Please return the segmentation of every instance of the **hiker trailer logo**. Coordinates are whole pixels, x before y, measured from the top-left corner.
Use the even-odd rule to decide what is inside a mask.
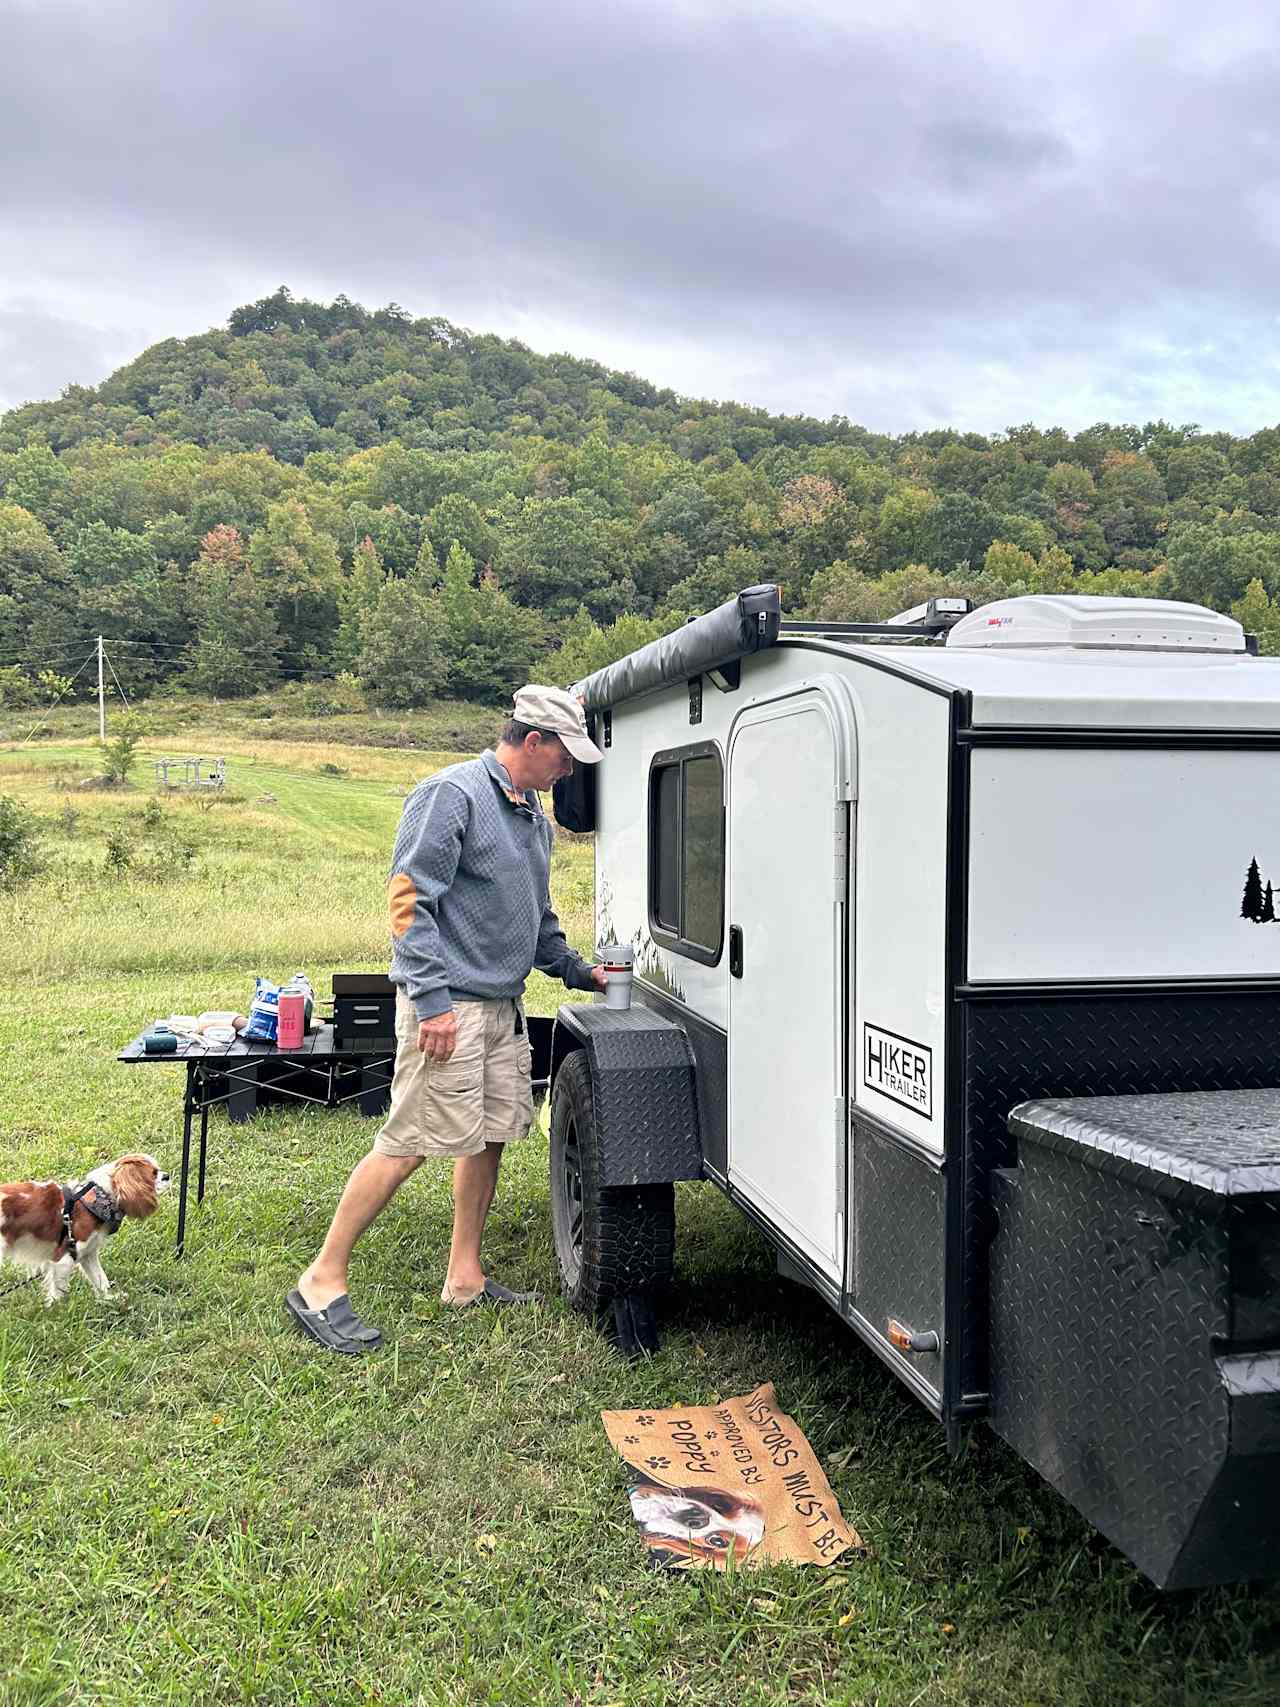
[[[867,1087],[928,1118],[932,1118],[932,1053],[929,1047],[869,1024],[864,1024],[864,1081]]]

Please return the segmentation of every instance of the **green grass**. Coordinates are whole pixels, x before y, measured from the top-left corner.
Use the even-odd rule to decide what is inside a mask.
[[[450,1209],[443,1171],[417,1174],[358,1249],[356,1300],[388,1335],[384,1354],[352,1364],[314,1352],[289,1328],[280,1298],[320,1239],[345,1176],[374,1130],[353,1112],[275,1111],[241,1128],[211,1121],[211,1186],[181,1265],[171,1259],[173,1206],[112,1242],[106,1266],[127,1298],[103,1305],[78,1283],[65,1307],[45,1313],[33,1288],[0,1301],[0,1705],[178,1703],[728,1703],[1031,1704],[1275,1703],[1280,1697],[1280,1592],[1252,1587],[1162,1598],[999,1443],[980,1429],[951,1465],[937,1426],[814,1298],[777,1280],[765,1247],[711,1187],[681,1188],[679,1278],[659,1358],[628,1369],[555,1296],[543,1138],[516,1148],[503,1179],[487,1249],[503,1280],[542,1289],[545,1305],[513,1316],[447,1313],[437,1301]],[[153,1017],[205,1006],[243,1006],[255,974],[305,970],[323,991],[333,970],[383,965],[382,877],[404,785],[449,755],[331,748],[324,759],[240,743],[225,801],[164,800],[160,826],[144,824],[145,788],[118,797],[69,789],[93,755],[66,735],[33,751],[0,750],[0,793],[13,793],[44,819],[49,874],[0,910],[6,973],[0,998],[0,1178],[69,1174],[135,1145],[176,1161],[181,1070],[116,1065],[114,1051]],[[648,1570],[628,1517],[620,1475],[597,1419],[601,1408],[705,1401],[768,1379],[804,1428],[871,1552],[833,1569],[669,1578]],[[569,932],[584,949],[590,936],[591,849],[579,841],[558,852],[557,896]],[[124,831],[135,861],[123,878],[107,872],[106,837]],[[563,992],[537,978],[530,1005],[551,1012]]]

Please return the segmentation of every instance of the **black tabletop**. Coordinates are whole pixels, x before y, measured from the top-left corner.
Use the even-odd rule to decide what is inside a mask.
[[[305,1035],[302,1044],[293,1049],[280,1049],[275,1042],[237,1037],[233,1042],[206,1042],[179,1038],[175,1053],[146,1054],[141,1034],[118,1053],[117,1060],[130,1064],[139,1062],[162,1064],[177,1061],[197,1061],[221,1058],[240,1059],[248,1058],[301,1059],[345,1055],[352,1051],[336,1047],[333,1024],[322,1023]]]

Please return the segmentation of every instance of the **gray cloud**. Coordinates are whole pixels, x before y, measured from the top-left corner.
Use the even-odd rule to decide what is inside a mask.
[[[1183,0],[1141,0],[1124,21],[1099,4],[960,4],[939,20],[932,5],[720,4],[476,0],[458,10],[390,0],[364,7],[228,0],[209,12],[123,0],[110,7],[0,0],[0,29],[11,48],[0,68],[0,306],[27,319],[18,360],[0,359],[0,402],[90,379],[150,338],[196,331],[282,280],[309,294],[347,293],[609,359],[684,391],[848,416],[886,430],[948,423],[988,430],[1031,418],[1068,424],[1163,414],[1246,431],[1280,417],[1271,292],[1280,234],[1280,130],[1274,99],[1280,25],[1266,5],[1244,5],[1228,25]]]

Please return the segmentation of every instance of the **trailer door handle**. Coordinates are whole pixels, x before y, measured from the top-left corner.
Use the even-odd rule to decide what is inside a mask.
[[[732,924],[729,931],[729,968],[732,976],[740,979],[743,975],[743,934],[742,927]]]

